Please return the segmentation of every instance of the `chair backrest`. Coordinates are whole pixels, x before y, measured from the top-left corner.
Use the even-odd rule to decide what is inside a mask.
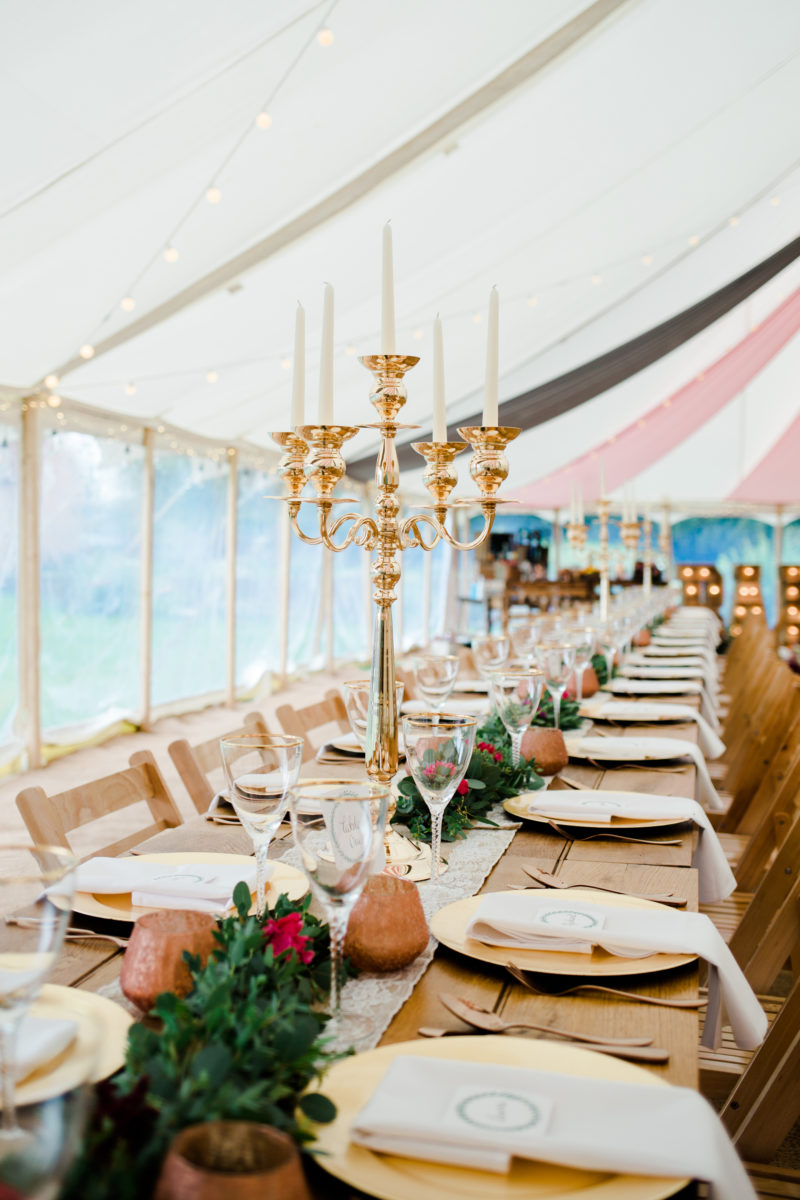
[[[168,752],[198,812],[206,813],[218,789],[209,777],[223,770],[219,742],[222,737],[251,734],[267,734],[269,730],[261,712],[253,711],[246,715],[242,726],[193,746],[185,739],[178,739],[169,745]],[[220,787],[223,780],[218,776]]]
[[[800,940],[800,813],[796,811],[789,830],[731,938],[730,947],[754,991],[763,993],[771,987],[784,964],[795,953]]]
[[[742,1158],[763,1162],[770,1161],[800,1116],[800,979],[796,979],[785,1003],[772,1024],[764,1042],[754,1055],[730,1095],[721,1113],[721,1118]],[[780,1193],[789,1196],[797,1191]]]
[[[344,701],[338,691],[331,689],[325,695],[324,699],[298,709],[288,704],[277,707],[276,714],[284,733],[304,737],[303,756],[303,763],[313,758],[323,740],[318,736],[312,739],[309,735],[313,733],[318,735],[320,730],[333,726],[340,732],[350,732],[350,726]]]
[[[87,825],[141,802],[146,804],[152,818],[151,823],[132,832],[107,845],[92,850],[90,854],[117,855],[166,828],[175,827],[183,821],[180,813],[151,752],[144,749],[131,756],[128,768],[50,797],[38,786],[25,788],[17,795],[16,804],[34,842],[55,844],[74,850],[68,835]]]

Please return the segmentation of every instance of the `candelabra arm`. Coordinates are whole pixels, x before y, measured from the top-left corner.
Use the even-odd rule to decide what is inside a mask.
[[[323,536],[312,536],[304,532],[300,526],[298,516],[299,518],[300,502],[289,501],[289,510],[292,529],[301,541],[308,545],[323,545],[325,540]]]
[[[327,548],[335,552],[341,552],[352,544],[371,550],[376,544],[378,533],[375,521],[371,518],[355,513],[347,513],[338,517],[331,527],[327,527],[328,510],[320,515],[320,522],[322,533],[322,540]],[[349,521],[353,522],[343,542],[337,546],[333,539],[340,528]]]
[[[446,529],[443,523],[443,536],[451,546],[460,551],[469,551],[475,549],[485,541],[492,529],[496,512],[496,506],[492,503],[484,503],[482,507],[484,522],[483,526],[475,538],[466,542],[461,542]]]
[[[432,550],[446,533],[443,524],[434,517],[423,514],[409,517],[400,524],[398,533],[400,549],[404,550],[415,547],[419,547],[426,551]],[[426,542],[420,529],[420,525],[427,525],[434,531],[434,535],[430,542]]]

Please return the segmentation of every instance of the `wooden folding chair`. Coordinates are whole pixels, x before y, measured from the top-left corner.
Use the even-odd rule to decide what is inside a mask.
[[[276,714],[284,733],[303,737],[304,741],[302,762],[305,762],[313,758],[323,741],[318,737],[313,740],[307,735],[312,733],[317,734],[327,727],[335,726],[338,732],[350,732],[350,725],[343,699],[337,690],[331,688],[322,700],[299,709],[287,704],[277,707]]]
[[[254,711],[246,715],[242,726],[193,746],[185,739],[178,739],[169,745],[168,752],[198,812],[206,813],[218,789],[208,777],[222,770],[220,743],[222,737],[251,734],[265,734],[269,732],[265,721],[261,713]]]
[[[105,817],[141,802],[146,804],[152,818],[151,823],[91,853],[112,856],[118,855],[166,828],[172,828],[182,823],[181,815],[151,752],[144,749],[131,755],[129,768],[49,797],[39,786],[25,788],[17,795],[16,802],[29,833],[35,842],[53,844],[73,849],[69,839],[71,833]]]

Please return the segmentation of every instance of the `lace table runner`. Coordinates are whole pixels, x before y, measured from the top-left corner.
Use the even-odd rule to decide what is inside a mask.
[[[440,905],[474,895],[510,844],[519,826],[507,826],[507,812],[499,806],[489,813],[489,818],[498,822],[502,829],[476,829],[469,832],[465,839],[443,845],[443,852],[450,866],[447,873],[448,895],[439,905],[431,894],[430,884],[425,882],[417,884],[425,913],[428,921]],[[395,1015],[411,995],[412,991],[432,960],[437,944],[434,938],[430,936],[427,948],[408,966],[400,970],[382,973],[361,973],[358,978],[349,981],[343,990],[343,1005],[369,1017],[374,1024],[374,1033],[369,1039],[359,1043],[358,1050],[370,1049],[377,1044]],[[124,998],[119,983],[119,978],[99,989],[97,993],[115,1001],[140,1020],[142,1014]],[[299,850],[291,846],[279,859],[301,870]]]

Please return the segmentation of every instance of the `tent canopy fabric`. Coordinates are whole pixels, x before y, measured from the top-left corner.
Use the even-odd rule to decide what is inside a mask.
[[[223,442],[272,448],[269,432],[288,426],[293,316],[298,298],[309,310],[308,419],[314,420],[322,281],[336,287],[335,414],[343,423],[369,421],[368,378],[356,356],[378,349],[380,228],[393,219],[399,351],[422,356],[409,381],[405,420],[430,428],[432,324],[438,311],[444,322],[448,417],[452,424],[481,409],[486,299],[495,283],[501,294],[501,402],[576,368],[684,311],[778,251],[800,233],[796,112],[800,111],[800,7],[792,0],[537,0],[507,0],[489,13],[483,0],[414,0],[390,10],[365,0],[288,0],[277,6],[242,0],[233,9],[205,0],[143,0],[132,9],[85,0],[66,6],[48,1],[16,7],[1,48],[0,98],[15,120],[4,123],[0,195],[0,384],[7,397],[23,396],[55,372],[62,397],[129,419],[162,423]],[[630,425],[731,351],[800,285],[796,263],[683,346],[577,409],[526,433],[511,448],[512,481],[517,489],[544,479]],[[704,501],[732,494],[798,415],[796,336],[720,411],[650,466],[634,468],[640,496]],[[376,444],[366,430],[349,444],[355,460]],[[403,487],[419,488],[419,472],[409,472]],[[552,507],[564,499],[548,493],[536,502]]]

